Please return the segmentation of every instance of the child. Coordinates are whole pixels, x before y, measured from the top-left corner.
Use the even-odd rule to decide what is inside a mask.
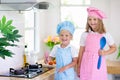
[[[90,7],[87,9],[88,15],[86,28],[86,32],[83,33],[81,37],[80,43],[80,47],[78,61],[78,75],[80,78],[80,80],[107,80],[107,71],[106,67],[105,58],[104,56],[112,53],[116,51],[116,46],[114,41],[112,37],[109,33],[106,32],[104,25],[102,21],[102,19],[106,18],[105,14],[101,11],[95,8],[91,7]],[[100,50],[100,39],[104,36],[106,40],[106,42],[109,46],[109,49],[107,50]],[[101,65],[100,69],[97,69],[97,67],[99,55],[103,56],[102,57]]]
[[[55,80],[74,80],[75,76],[74,67],[75,66],[77,62],[77,58],[78,54],[76,48],[71,45],[70,44],[71,39],[72,41],[73,34],[75,29],[73,24],[72,23],[68,21],[63,21],[65,22],[60,22],[62,23],[58,24],[57,29],[57,33],[59,36],[61,43],[60,45],[55,45],[50,54],[50,58],[56,57],[56,69],[55,76]]]

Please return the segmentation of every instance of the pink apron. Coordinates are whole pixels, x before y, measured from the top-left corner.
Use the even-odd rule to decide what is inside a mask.
[[[85,53],[84,51],[81,63],[80,76],[80,80],[107,80],[107,74],[106,65],[105,58],[106,57],[102,56],[102,60],[100,69],[97,69],[98,57],[99,57],[98,52],[98,51],[100,48],[100,40],[102,36],[101,34],[93,33],[89,33],[86,39],[85,49]]]

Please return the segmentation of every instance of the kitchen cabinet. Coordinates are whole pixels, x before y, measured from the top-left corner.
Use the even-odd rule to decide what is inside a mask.
[[[48,78],[42,79],[45,80],[54,80],[54,75],[49,76]]]
[[[115,61],[107,60],[107,70],[108,74],[119,74],[120,76],[120,61]]]
[[[111,79],[109,80],[113,79],[111,80],[120,80],[120,61],[115,61],[107,60],[107,71],[110,76],[111,74]]]

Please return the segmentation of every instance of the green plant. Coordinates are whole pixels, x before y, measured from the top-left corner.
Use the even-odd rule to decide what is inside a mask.
[[[118,51],[117,60],[120,56],[120,46],[119,44]]]
[[[15,54],[8,49],[6,48],[9,46],[17,46],[15,43],[16,41],[19,42],[19,38],[22,37],[19,33],[19,30],[16,29],[15,26],[12,25],[13,20],[9,20],[7,21],[5,16],[4,15],[0,21],[0,35],[1,33],[0,42],[0,57],[4,59],[5,59],[6,55],[8,57],[12,57],[13,54]]]

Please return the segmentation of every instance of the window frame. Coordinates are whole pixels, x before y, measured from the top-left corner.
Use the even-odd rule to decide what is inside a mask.
[[[75,32],[73,36],[73,41],[72,39],[71,44],[76,45],[78,46],[74,46],[78,49],[79,49],[80,40],[79,36],[80,37],[81,35],[85,30],[86,23],[85,26],[81,27],[75,27]],[[60,17],[61,21],[63,21],[62,18],[62,14],[61,10],[62,12],[61,7],[89,7],[90,5],[89,3],[89,5],[84,3],[82,4],[73,4],[75,5],[71,4],[62,4],[61,2],[60,7]],[[82,32],[80,33],[78,33],[80,34],[76,36],[75,34],[78,32]],[[75,42],[76,39],[74,38],[77,38],[77,43],[75,43],[76,41]],[[87,15],[86,17],[86,22],[87,20]],[[84,1],[85,0],[83,0],[83,1]],[[91,1],[92,0],[90,0],[90,1]],[[78,38],[79,38],[79,39],[78,40]]]
[[[37,45],[36,40],[37,29],[36,26],[36,19],[37,17],[36,12],[32,11],[33,13],[32,17],[33,15],[33,22],[34,20],[33,24],[30,24],[33,26],[29,27],[25,27],[25,32],[28,31],[32,30],[33,32],[33,38],[34,38],[32,43],[34,44],[32,46],[34,47],[30,48],[31,46],[31,44],[27,44],[29,43],[25,42],[25,45],[28,45],[28,51],[37,51],[38,47],[37,49],[36,43]],[[26,37],[25,36],[25,38],[26,38]],[[26,41],[26,40],[25,39],[25,41]]]

